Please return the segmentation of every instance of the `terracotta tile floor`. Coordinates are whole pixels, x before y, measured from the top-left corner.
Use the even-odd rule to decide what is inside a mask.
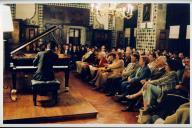
[[[59,124],[136,124],[137,122],[137,118],[135,117],[139,114],[136,112],[121,112],[121,109],[125,107],[124,106],[112,100],[111,97],[105,96],[105,94],[92,90],[92,88],[90,85],[76,77],[76,74],[72,72],[71,74],[70,72],[69,86],[74,90],[76,90],[80,92],[80,93],[85,99],[86,100],[95,107],[96,110],[98,111],[97,118],[85,119],[79,119],[68,121],[62,121],[50,122],[48,123]],[[10,79],[7,81],[3,81],[5,82],[4,84],[8,83],[6,82],[10,83]],[[63,75],[59,73],[57,73],[56,76],[57,78],[57,75]],[[8,76],[10,75],[9,73]]]
[[[71,73],[70,78],[70,88],[77,89],[85,99],[95,107],[98,112],[97,118],[89,119],[85,119],[69,121],[60,122],[56,122],[56,123],[75,124],[116,124],[136,124],[137,122],[137,118],[135,117],[139,114],[136,112],[121,112],[121,109],[125,107],[124,106],[112,100],[111,97],[105,96],[105,94],[95,91],[91,89],[91,86],[77,78],[75,73]]]

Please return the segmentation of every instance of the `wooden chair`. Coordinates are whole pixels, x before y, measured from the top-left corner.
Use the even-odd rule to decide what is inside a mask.
[[[55,102],[55,104],[57,104],[57,100],[58,96],[57,92],[60,87],[60,82],[58,80],[46,81],[31,80],[32,89],[33,95],[33,100],[34,106],[38,105],[36,104],[37,94],[39,94],[41,92],[52,92],[52,98]]]

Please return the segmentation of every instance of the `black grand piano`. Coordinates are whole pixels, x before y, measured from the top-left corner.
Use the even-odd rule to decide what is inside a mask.
[[[19,51],[31,44],[46,36],[51,35],[59,47],[60,45],[61,47],[61,43],[59,43],[56,39],[54,35],[54,31],[58,30],[56,29],[61,29],[57,26],[54,26],[52,27],[46,31],[37,36],[31,40],[27,42],[15,49],[16,50],[11,51],[10,56],[11,59],[10,66],[12,73],[12,83],[11,98],[14,102],[16,100],[17,96],[16,97],[17,87],[16,82],[17,72],[23,72],[36,71],[37,67],[34,67],[33,65],[33,61],[37,53],[32,54],[24,53],[19,53]],[[65,87],[69,88],[68,87],[69,77],[69,68],[70,56],[69,56],[62,54],[58,54],[59,58],[58,60],[53,67],[55,70],[64,71],[65,77],[64,75]]]

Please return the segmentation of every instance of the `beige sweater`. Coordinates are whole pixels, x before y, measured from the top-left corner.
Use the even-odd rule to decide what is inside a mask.
[[[120,73],[121,74],[124,68],[124,61],[121,59],[117,60],[114,60],[112,64],[108,65],[108,68],[112,70],[113,73],[118,73],[119,74]]]

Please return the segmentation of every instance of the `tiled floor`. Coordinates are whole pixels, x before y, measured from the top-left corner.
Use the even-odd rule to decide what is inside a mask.
[[[57,123],[78,124],[84,123],[85,124],[133,124],[137,123],[137,118],[135,117],[139,114],[136,112],[121,112],[121,109],[125,107],[124,106],[112,100],[112,98],[104,95],[103,93],[98,92],[94,90],[85,82],[83,82],[74,75],[74,73],[71,73],[70,80],[70,87],[77,89],[86,100],[90,103],[97,109],[98,113],[97,118],[95,119],[88,119],[69,121],[61,122],[57,122]]]
[[[48,123],[65,124],[136,124],[137,122],[137,118],[135,117],[139,114],[136,112],[121,112],[121,109],[125,107],[124,106],[112,100],[112,98],[110,97],[105,96],[104,94],[96,91],[91,88],[87,83],[82,81],[76,77],[75,73],[71,73],[70,76],[69,84],[70,88],[74,90],[79,92],[89,103],[93,105],[98,112],[97,118],[85,119],[80,119],[65,121],[56,121],[50,122]],[[7,81],[3,81],[6,86],[10,86],[10,76],[8,80],[7,78]],[[56,76],[59,76],[63,74],[57,73]],[[6,97],[4,93],[4,98],[7,98],[7,95]]]

